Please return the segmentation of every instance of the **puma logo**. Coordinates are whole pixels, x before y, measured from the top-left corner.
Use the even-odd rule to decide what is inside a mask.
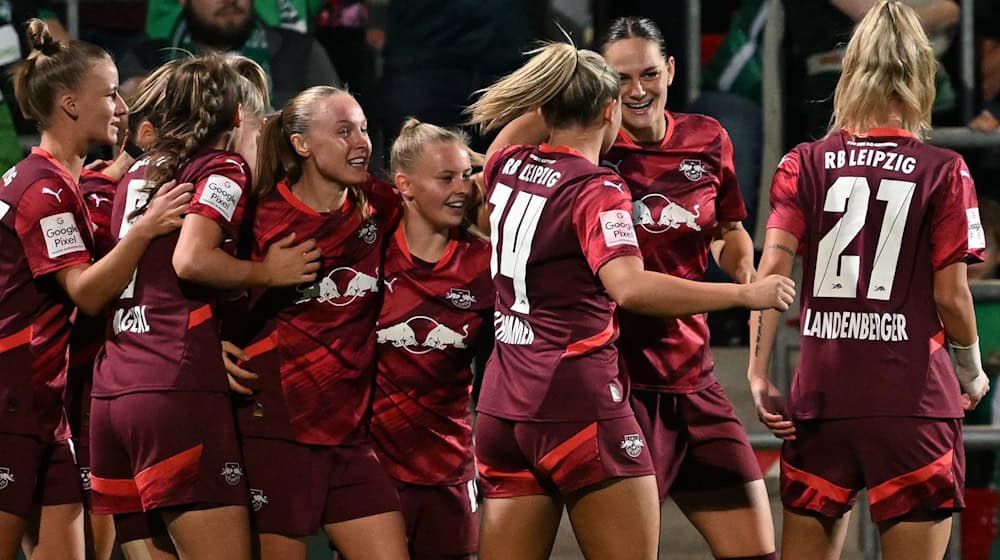
[[[61,202],[61,194],[64,189],[60,189],[57,191],[53,191],[47,187],[43,187],[40,191],[44,194],[48,194],[53,196],[57,199],[60,204]]]

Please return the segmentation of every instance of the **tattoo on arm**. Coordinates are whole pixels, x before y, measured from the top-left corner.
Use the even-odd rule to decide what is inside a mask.
[[[785,245],[779,243],[775,243],[767,247],[770,248],[777,249],[784,252],[790,256],[795,257],[795,252],[791,248]]]
[[[760,352],[760,347],[762,335],[762,331],[763,315],[764,311],[762,310],[758,312],[757,329],[755,340],[754,356],[759,358]]]

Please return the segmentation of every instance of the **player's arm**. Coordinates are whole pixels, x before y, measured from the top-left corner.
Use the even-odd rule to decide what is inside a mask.
[[[131,279],[133,273],[147,247],[153,239],[176,229],[182,222],[182,216],[191,199],[192,184],[187,183],[176,186],[170,182],[161,187],[145,212],[107,255],[92,264],[78,264],[56,271],[55,276],[58,282],[79,309],[89,315],[97,315],[109,302],[118,297]]]
[[[748,283],[753,281],[757,275],[754,266],[754,253],[753,244],[749,234],[744,228],[740,221],[720,223],[718,236],[711,242],[710,247],[713,257],[723,271],[734,281],[740,283]]]
[[[780,319],[780,313],[771,310],[751,311],[750,322],[750,335],[751,345],[747,375],[758,418],[778,437],[785,439],[794,439],[794,427],[789,417],[780,391],[770,380],[770,360]],[[768,228],[766,234],[761,261],[757,273],[763,276],[776,274],[781,275],[790,275],[794,264],[794,259],[799,243],[797,238],[792,233],[776,228]]]
[[[967,279],[967,265],[963,262],[957,262],[935,272],[934,277],[934,297],[938,313],[955,354],[958,367],[956,373],[964,391],[969,397],[968,409],[974,408],[989,389],[989,381],[982,367],[973,300]]]
[[[295,235],[291,234],[271,244],[263,260],[259,262],[237,259],[222,249],[224,234],[222,227],[211,218],[198,214],[190,214],[185,218],[171,262],[179,278],[220,289],[241,289],[259,287],[295,285],[314,281],[320,265],[318,259],[322,256],[313,239],[294,245]]]
[[[794,299],[794,282],[789,278],[775,275],[747,285],[698,282],[645,270],[641,259],[633,256],[623,256],[611,260],[599,269],[598,275],[610,296],[623,308],[636,313],[666,317],[683,316],[735,307],[787,309]]]
[[[912,7],[920,19],[926,32],[933,33],[945,30],[956,24],[960,15],[960,7],[952,0],[935,0],[921,5]],[[875,0],[830,0],[831,4],[855,22],[860,21],[871,7],[875,4]]]

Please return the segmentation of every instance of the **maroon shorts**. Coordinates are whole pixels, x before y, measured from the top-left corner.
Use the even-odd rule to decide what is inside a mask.
[[[128,513],[170,507],[196,509],[247,504],[247,489],[229,397],[224,393],[196,392],[142,392],[93,400],[91,410],[91,474],[93,510],[97,513]]]
[[[763,477],[743,425],[738,418],[721,385],[715,382],[702,390],[692,393],[666,393],[638,390],[631,391],[631,404],[646,439],[656,472],[660,501],[665,501],[669,494],[677,492],[697,492],[721,487],[741,485]]]
[[[334,446],[311,446],[283,440],[245,437],[242,441],[247,467],[254,530],[259,533],[272,533],[290,536],[305,536],[315,534],[321,526],[393,511],[400,511],[400,502],[395,486],[369,444],[364,442]]]
[[[79,472],[74,459],[71,445],[68,441],[44,443],[34,437],[16,434],[0,434],[0,510],[25,518],[35,506],[40,506],[82,503],[83,495]]]
[[[608,479],[652,475],[654,470],[643,436],[634,416],[594,421],[562,422],[528,422],[503,419],[480,413],[476,422],[476,456],[485,498],[503,498],[542,494],[563,495]]]
[[[858,490],[866,486],[872,518],[876,522],[906,517],[925,519],[939,517],[964,508],[964,452],[960,420],[904,417],[796,421],[796,439],[784,443],[781,458],[781,497],[785,508],[800,514],[839,517],[852,508]]]
[[[457,558],[474,554],[478,547],[478,509],[476,485],[474,479],[454,485],[426,486],[397,482],[397,487],[406,525],[408,544],[411,557],[415,559],[444,558]]]

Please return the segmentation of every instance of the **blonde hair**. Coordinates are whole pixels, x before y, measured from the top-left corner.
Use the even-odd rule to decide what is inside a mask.
[[[75,40],[60,42],[53,38],[46,23],[39,19],[33,18],[27,21],[25,33],[32,50],[26,58],[15,65],[11,71],[15,97],[22,114],[27,118],[36,122],[41,129],[47,129],[57,96],[62,91],[75,91],[87,74],[91,72],[95,60],[112,61],[110,55],[100,47],[83,41]]]
[[[834,93],[834,110],[829,131],[834,132],[844,129],[851,131],[864,131],[883,123],[888,116],[891,102],[895,102],[900,111],[902,120],[901,127],[924,139],[931,129],[931,111],[935,95],[934,79],[936,68],[936,60],[920,21],[913,9],[897,0],[879,0],[868,12],[857,26],[845,51],[842,73]]]
[[[353,97],[349,92],[333,86],[314,86],[301,92],[287,102],[282,110],[268,117],[261,131],[258,143],[257,172],[254,188],[254,196],[259,199],[271,193],[279,181],[286,180],[290,185],[298,182],[302,175],[304,158],[296,152],[291,142],[291,136],[295,134],[305,134],[310,128],[315,107],[318,103],[335,95],[345,95]],[[367,219],[370,215],[367,198],[360,185],[348,185],[348,196],[357,207],[361,219]]]
[[[618,75],[600,54],[589,50],[577,49],[574,45],[563,43],[550,43],[527,53],[533,57],[522,67],[480,91],[482,95],[465,111],[470,115],[469,124],[478,125],[483,132],[499,129],[522,114],[540,107],[547,126],[557,128],[573,124],[589,124],[599,115],[605,103],[610,99],[618,99],[620,94],[620,81]]]
[[[243,110],[246,115],[262,118],[272,111],[270,104],[269,83],[266,73],[260,65],[254,60],[242,55],[226,55],[226,62],[236,70],[241,76],[239,87]]]
[[[173,71],[182,63],[184,59],[172,59],[157,67],[141,81],[137,88],[128,101],[129,109],[129,125],[130,133],[134,134],[142,121],[146,120],[152,123],[154,127],[158,128],[158,120],[156,116],[157,105],[162,101],[167,83]]]
[[[390,169],[394,172],[406,171],[412,169],[413,164],[420,158],[428,144],[435,143],[457,143],[467,152],[472,153],[468,147],[469,137],[465,132],[458,129],[451,129],[420,121],[411,117],[404,122],[397,138],[393,142],[390,153]]]

